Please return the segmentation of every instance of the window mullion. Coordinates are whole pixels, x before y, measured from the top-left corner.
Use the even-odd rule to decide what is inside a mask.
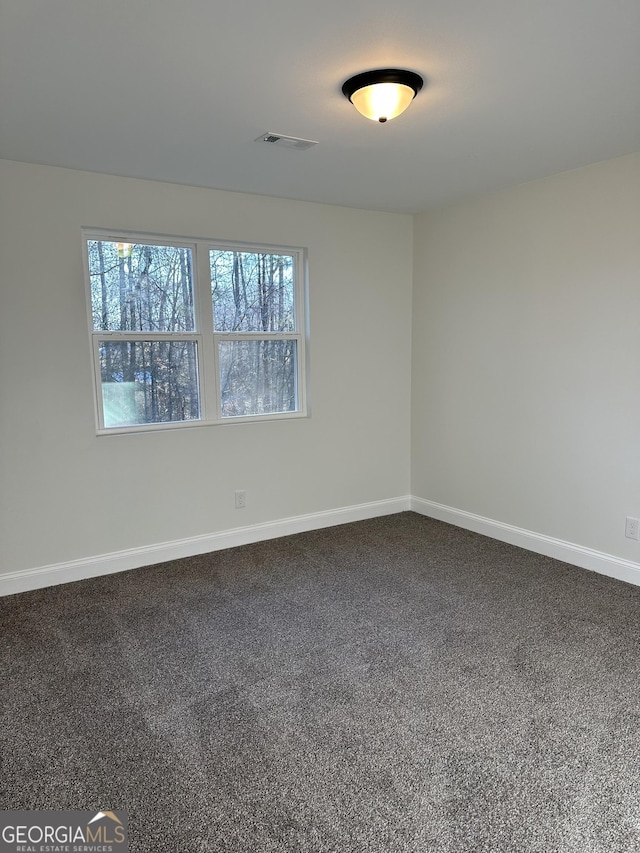
[[[196,280],[195,285],[197,304],[197,327],[201,334],[201,349],[200,368],[202,404],[202,417],[209,421],[216,421],[220,419],[218,386],[219,382],[218,355],[213,336],[213,312],[211,294],[211,286],[208,245],[204,243],[197,243],[195,253],[194,275]]]
[[[295,275],[294,279],[295,287],[296,330],[298,334],[297,353],[297,369],[296,378],[299,409],[303,412],[307,413],[307,398],[306,394],[307,378],[307,370],[306,357],[308,330],[308,296],[306,289],[308,277],[307,272],[307,253],[301,250],[295,253]]]
[[[264,332],[260,331],[256,332],[233,332],[224,331],[220,332],[215,332],[215,338],[219,340],[245,340],[249,341],[254,340],[258,341],[265,340],[291,340],[299,338],[300,334],[296,331],[286,332]]]
[[[174,341],[193,340],[198,341],[200,336],[197,332],[184,332],[180,331],[172,332],[166,332],[144,331],[142,332],[125,330],[127,331],[92,331],[92,337],[105,341],[115,340],[126,341]]]

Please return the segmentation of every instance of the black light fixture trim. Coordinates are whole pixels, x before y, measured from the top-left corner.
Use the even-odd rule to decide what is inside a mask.
[[[379,69],[361,73],[354,76],[345,81],[342,87],[343,94],[351,101],[353,94],[364,87],[380,83],[395,83],[407,86],[414,91],[414,98],[423,86],[424,82],[422,77],[416,73],[407,70],[397,69]]]

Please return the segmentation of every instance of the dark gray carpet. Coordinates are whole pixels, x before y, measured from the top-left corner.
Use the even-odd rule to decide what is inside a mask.
[[[408,512],[101,578],[0,599],[2,695],[0,808],[125,809],[129,814],[132,852],[337,853],[460,853],[464,851],[607,853],[640,852],[640,590]]]

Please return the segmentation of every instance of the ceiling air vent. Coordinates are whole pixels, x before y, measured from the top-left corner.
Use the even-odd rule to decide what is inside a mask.
[[[257,138],[256,142],[266,143],[280,147],[301,150],[305,150],[318,144],[316,141],[278,134],[270,132],[266,132]]]

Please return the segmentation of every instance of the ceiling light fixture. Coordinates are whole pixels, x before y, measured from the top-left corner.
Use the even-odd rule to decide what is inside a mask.
[[[414,72],[398,69],[381,69],[360,73],[347,80],[342,87],[342,92],[361,114],[370,119],[383,123],[403,113],[423,86],[423,78]]]

